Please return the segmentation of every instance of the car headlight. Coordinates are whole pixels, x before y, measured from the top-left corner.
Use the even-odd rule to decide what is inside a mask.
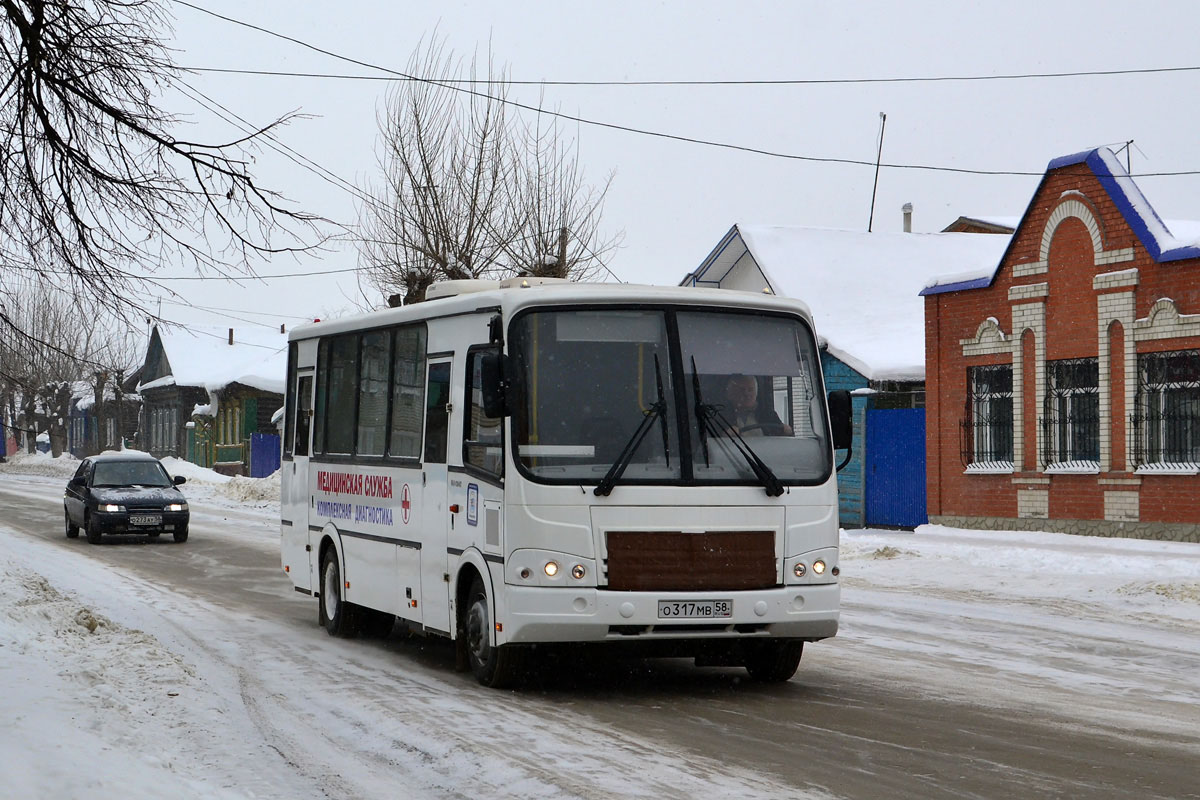
[[[165,510],[171,512],[176,512],[187,511],[188,507],[187,503],[171,503],[166,506]]]
[[[101,504],[98,510],[105,512],[125,512],[125,507],[117,504]]]

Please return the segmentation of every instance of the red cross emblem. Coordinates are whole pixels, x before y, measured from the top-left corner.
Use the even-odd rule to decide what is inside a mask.
[[[407,483],[402,486],[401,499],[402,519],[403,523],[407,525],[409,521],[412,505],[410,488]]]

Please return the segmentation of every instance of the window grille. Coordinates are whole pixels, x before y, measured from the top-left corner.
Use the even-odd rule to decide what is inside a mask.
[[[1200,468],[1200,349],[1170,352],[1140,354],[1138,358],[1138,380],[1135,407],[1130,419],[1130,430],[1132,461],[1135,467],[1159,465],[1188,468]]]
[[[1011,468],[1013,461],[1013,381],[1011,365],[993,365],[968,368],[968,393],[966,413],[961,423],[961,455],[964,466],[990,466]]]
[[[1098,360],[1094,358],[1051,361],[1046,363],[1046,377],[1047,387],[1041,422],[1042,432],[1042,466],[1099,468],[1099,405]]]

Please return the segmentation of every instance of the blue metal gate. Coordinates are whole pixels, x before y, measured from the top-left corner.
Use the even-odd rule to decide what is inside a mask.
[[[915,527],[927,523],[926,490],[925,409],[868,409],[866,413],[865,524],[869,526]]]
[[[251,433],[250,438],[250,477],[259,478],[268,476],[278,470],[281,462],[280,453],[280,437],[272,434]]]

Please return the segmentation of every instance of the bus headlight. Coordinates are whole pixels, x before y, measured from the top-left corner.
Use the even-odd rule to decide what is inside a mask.
[[[558,574],[559,566],[556,561],[548,561],[544,566],[545,574],[549,577],[554,577]]]
[[[577,564],[572,567],[571,574],[577,580],[582,580],[586,574],[586,568],[581,564]]]
[[[822,560],[818,560],[813,563],[813,572],[819,575],[824,573],[826,566],[825,562]]]
[[[806,565],[802,562],[797,562],[794,566],[793,571],[794,575],[798,578],[803,578],[807,571]]]

